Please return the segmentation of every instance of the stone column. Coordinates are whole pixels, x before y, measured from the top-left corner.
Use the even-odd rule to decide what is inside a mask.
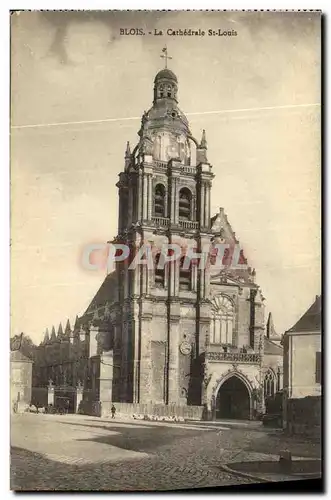
[[[152,177],[151,173],[150,175],[149,173],[147,177],[148,197],[148,204],[147,219],[150,220],[152,219],[152,214],[153,196]]]
[[[151,402],[152,371],[152,362],[151,355],[152,357],[151,346],[151,322],[153,315],[147,312],[143,312],[140,318],[141,324],[140,333],[141,337],[140,342],[140,382],[139,399],[139,403],[147,403]]]
[[[84,390],[82,385],[80,384],[78,384],[76,391],[76,404],[75,413],[78,413],[80,406],[80,404],[83,399],[83,392]]]
[[[50,381],[48,387],[48,405],[53,405],[54,407],[55,395],[55,389],[52,381]]]
[[[125,317],[125,322],[122,323],[121,350],[120,374],[120,398],[122,402],[126,402],[128,394],[127,393],[128,365],[128,348],[127,344],[128,340],[128,325],[127,320],[125,315],[123,315],[123,320]]]
[[[168,341],[168,379],[167,383],[168,389],[168,393],[167,404],[175,403],[178,404],[180,395],[179,390],[179,350],[180,328],[180,303],[174,303],[169,305],[170,311],[169,310]]]
[[[171,179],[170,190],[171,188],[170,201],[171,202],[170,215],[171,223],[174,224],[176,223],[176,178],[172,176]]]
[[[102,409],[102,413],[107,413],[108,406],[110,409],[110,404],[112,401],[112,393],[113,371],[113,351],[111,350],[100,355],[100,362],[99,395]]]
[[[99,327],[97,326],[91,325],[89,333],[89,356],[90,358],[97,355],[98,353],[98,341]]]
[[[148,216],[148,178],[146,174],[144,172],[143,176],[142,181],[143,179],[143,220],[147,220]]]
[[[132,363],[132,400],[135,404],[139,402],[140,383],[140,349],[139,326],[139,306],[136,299],[131,301],[130,308],[131,309],[130,316],[130,320],[128,332],[131,348],[130,359],[130,363]]]
[[[210,221],[210,183],[206,181],[205,186],[205,221],[204,225],[207,229],[209,227]]]
[[[164,209],[165,211],[164,216],[165,218],[169,217],[168,202],[169,191],[169,187],[167,184],[165,192]]]
[[[204,227],[205,211],[205,183],[201,180],[201,184],[200,203],[200,223],[201,227]]]
[[[141,170],[139,168],[139,173],[138,184],[139,188],[138,189],[138,208],[137,219],[140,220],[143,218],[143,202],[144,204],[143,197],[143,181],[144,177]]]
[[[170,168],[170,182],[171,196],[170,194],[171,205],[170,216],[172,224],[178,224],[179,214],[178,185],[178,181],[180,174],[181,164],[172,160]]]

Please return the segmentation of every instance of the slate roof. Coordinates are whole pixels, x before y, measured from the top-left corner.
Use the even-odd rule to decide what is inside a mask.
[[[285,333],[298,332],[321,332],[321,296],[316,296],[315,301],[305,313],[293,327]]]
[[[268,317],[267,324],[267,331],[266,335],[268,339],[273,340],[281,340],[281,335],[278,334],[275,329],[273,320],[272,313],[270,312]]]
[[[166,68],[165,68],[161,70],[160,70],[155,77],[155,82],[159,80],[164,78],[174,80],[177,82],[177,77],[170,69]]]
[[[264,337],[264,354],[269,355],[278,355],[282,356],[283,354],[283,348],[270,340],[266,337]]]
[[[22,353],[20,350],[15,350],[10,352],[10,362],[28,362],[32,363],[33,362],[31,359],[24,355]]]
[[[110,303],[114,302],[116,297],[117,287],[117,278],[115,270],[107,276],[103,282],[100,287],[83,316],[84,317],[90,314],[94,314],[95,309],[99,309],[104,308],[107,302]],[[83,318],[79,318],[80,321]]]

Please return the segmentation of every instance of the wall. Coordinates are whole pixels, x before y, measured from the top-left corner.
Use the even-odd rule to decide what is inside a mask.
[[[302,398],[306,396],[317,396],[321,395],[321,384],[316,383],[315,377],[316,375],[316,352],[321,351],[321,335],[318,333],[302,333],[298,334],[288,334],[288,344],[285,345],[284,354],[284,386],[287,390],[288,398]]]
[[[151,404],[117,403],[115,402],[116,414],[131,415],[135,414],[165,416],[173,416],[182,417],[186,419],[198,420],[202,420],[203,416],[203,406],[187,406],[156,404]],[[110,409],[111,409],[112,403],[103,403],[102,405],[101,416],[103,417],[112,415]]]
[[[48,404],[48,391],[47,387],[33,387],[32,389],[31,404],[34,404],[32,405],[38,404],[38,407],[43,406],[41,407],[46,407]]]
[[[286,430],[291,434],[315,437],[320,437],[321,429],[321,396],[308,396],[308,397],[296,399],[287,399],[287,415]]]
[[[11,361],[11,408],[15,400],[16,402],[19,396],[19,406],[22,407],[29,405],[31,401],[32,383],[32,361]]]

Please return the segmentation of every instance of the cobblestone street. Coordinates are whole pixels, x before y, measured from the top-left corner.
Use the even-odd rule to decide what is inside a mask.
[[[219,486],[248,483],[253,481],[226,472],[221,469],[221,464],[234,460],[245,460],[248,455],[269,456],[284,445],[278,437],[265,431],[258,424],[196,423],[174,424],[126,420],[113,421],[84,416],[67,415],[63,416],[47,415],[23,414],[12,416],[11,437],[12,452],[11,465],[11,488],[15,490],[166,490]],[[318,447],[308,449],[300,441],[297,445],[297,453],[308,456],[318,453]]]

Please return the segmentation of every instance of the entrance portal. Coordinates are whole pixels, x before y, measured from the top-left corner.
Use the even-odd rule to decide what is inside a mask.
[[[250,419],[250,396],[246,386],[242,380],[235,375],[232,376],[223,383],[219,389],[216,400],[216,418],[239,419],[246,420]]]

